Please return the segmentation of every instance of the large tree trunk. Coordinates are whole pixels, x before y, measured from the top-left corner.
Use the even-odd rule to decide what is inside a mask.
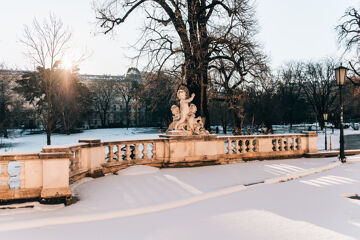
[[[46,131],[47,133],[47,145],[51,145],[51,130],[48,126]]]
[[[6,127],[4,127],[3,132],[3,134],[4,138],[8,138],[8,132]]]
[[[206,67],[201,68],[200,70],[196,70],[190,63],[187,68],[186,75],[187,85],[189,92],[189,94],[195,93],[195,97],[193,101],[193,102],[197,107],[197,115],[201,115],[200,116],[205,118],[205,122],[204,124],[205,128],[209,130],[210,128],[210,120],[207,103],[207,86],[208,82],[207,69]]]
[[[48,95],[47,101],[48,101],[47,118],[47,126],[46,130],[47,134],[47,145],[51,145],[51,132],[52,128],[51,119],[51,95],[50,86],[49,88],[47,96]]]
[[[129,113],[129,103],[130,102],[126,101],[126,126],[128,130],[129,126],[129,120],[130,122]]]

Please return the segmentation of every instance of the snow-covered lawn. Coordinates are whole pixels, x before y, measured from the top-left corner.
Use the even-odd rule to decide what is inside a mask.
[[[68,135],[60,134],[52,134],[52,144],[55,145],[76,144],[79,139],[92,138],[97,138],[103,141],[135,139],[147,139],[158,138],[158,129],[154,128],[113,128],[109,129],[100,129],[86,130],[81,133]],[[0,143],[11,143],[13,147],[0,148],[0,153],[13,153],[36,152],[41,151],[42,147],[46,145],[46,134],[37,134],[35,135],[25,135],[14,137],[8,139],[0,138]],[[334,134],[331,133],[331,129],[328,129],[328,143],[329,145],[331,135],[332,147],[334,149],[339,149],[339,130],[336,128]],[[323,132],[319,132],[319,136],[317,142],[319,151],[324,149],[324,141],[325,137]],[[360,134],[360,130],[356,131],[350,129],[345,129],[345,135],[352,134]]]
[[[74,144],[78,143],[79,138],[80,139],[96,138],[105,141],[117,140],[134,139],[145,139],[158,138],[158,133],[157,129],[153,128],[111,128],[107,129],[101,129],[85,130],[81,133],[71,134],[72,135],[58,134],[53,134],[51,139],[52,141],[52,145],[57,145]],[[1,148],[0,153],[15,153],[34,152],[38,152],[42,150],[42,147],[46,145],[46,134],[35,134],[31,135],[25,135],[14,137],[7,139],[1,138],[0,143],[11,143],[13,146],[9,148]]]
[[[360,193],[360,156],[348,157],[349,163],[335,166],[338,158],[259,161],[193,168],[159,169],[147,166],[135,166],[119,171],[117,175],[109,175],[96,179],[86,178],[72,185],[73,193],[79,196],[80,201],[68,207],[57,205],[53,206],[37,205],[33,208],[9,210],[0,210],[0,239],[167,239],[321,239],[358,239],[360,235],[360,201],[347,198],[341,195]],[[325,168],[331,166],[330,170],[291,181],[281,182],[280,180]],[[277,178],[279,183],[267,184],[266,180]]]

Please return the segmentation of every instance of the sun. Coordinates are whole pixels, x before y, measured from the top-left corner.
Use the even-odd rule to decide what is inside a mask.
[[[65,58],[61,60],[61,67],[65,69],[70,70],[73,68],[74,64],[72,60]]]

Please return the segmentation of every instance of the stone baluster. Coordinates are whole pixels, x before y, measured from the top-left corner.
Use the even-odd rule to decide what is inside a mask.
[[[108,153],[108,162],[112,162],[113,160],[113,145],[109,145],[108,148],[109,152]]]
[[[135,143],[134,146],[134,159],[138,159],[139,157],[139,143]]]
[[[117,149],[118,150],[114,153],[116,157],[116,161],[119,161],[117,162],[121,161],[121,157],[120,153],[121,149],[120,151],[120,145],[116,145]]]
[[[127,143],[126,146],[126,161],[130,162],[131,160],[131,152],[130,143]]]
[[[143,143],[143,157],[144,159],[148,159],[148,149],[147,146],[148,148],[148,143]]]
[[[286,150],[289,151],[290,150],[289,147],[290,147],[289,142],[289,138],[286,138]]]
[[[300,150],[301,148],[301,137],[296,138],[298,139],[297,145],[296,149],[297,148],[296,150]]]
[[[81,165],[80,156],[80,150],[78,149],[76,150],[75,151],[75,158],[76,168],[77,170],[81,168],[80,163]]]
[[[228,153],[226,154],[231,154],[232,150],[231,143],[231,139],[229,138],[227,139],[228,143]]]
[[[75,156],[75,152],[72,151],[71,153],[70,162],[70,170],[73,171],[75,170],[75,160],[76,162]]]
[[[259,143],[258,139],[255,138],[253,141],[255,141],[254,152],[258,152],[259,147]]]
[[[249,147],[248,145],[249,151],[247,152],[253,152],[253,146],[254,148],[253,143],[253,139],[249,139]]]
[[[239,140],[235,140],[235,154],[239,154]]]

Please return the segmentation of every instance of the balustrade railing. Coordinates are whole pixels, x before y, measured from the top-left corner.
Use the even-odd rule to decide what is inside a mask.
[[[50,197],[69,196],[70,192],[69,183],[79,180],[87,175],[94,176],[100,176],[110,172],[114,172],[132,165],[141,164],[146,164],[163,167],[172,166],[190,166],[206,164],[216,164],[224,162],[257,159],[271,159],[280,156],[286,157],[299,156],[305,153],[317,151],[316,142],[317,134],[312,133],[307,134],[228,136],[207,135],[203,136],[178,136],[171,138],[146,139],[102,142],[98,139],[79,140],[78,144],[66,146],[54,146],[44,147],[42,153],[28,154],[0,155],[0,200],[7,199],[26,198],[40,196],[44,198]]]
[[[259,143],[257,139],[253,137],[228,137],[223,141],[224,145],[224,153],[227,154],[244,154],[246,153],[257,152],[258,150]]]

